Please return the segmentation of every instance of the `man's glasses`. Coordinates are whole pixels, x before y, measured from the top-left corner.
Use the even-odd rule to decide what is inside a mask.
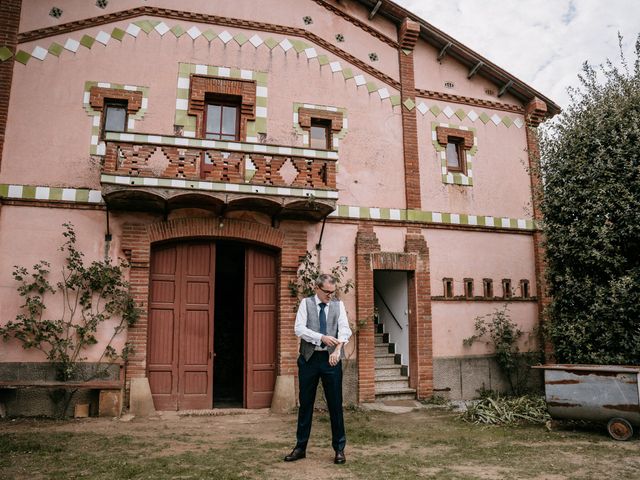
[[[335,294],[335,289],[333,290],[326,290],[321,287],[318,287],[319,291],[320,290],[327,295],[331,296],[331,295]]]

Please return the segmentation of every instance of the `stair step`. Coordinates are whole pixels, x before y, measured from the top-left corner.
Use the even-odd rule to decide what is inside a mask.
[[[394,391],[382,392],[376,392],[375,396],[377,401],[393,400],[416,399],[416,390],[411,388],[405,388],[403,389],[398,389]]]
[[[375,378],[376,380],[381,377],[390,377],[403,376],[403,366],[399,364],[395,364],[391,365],[376,365],[375,370]]]
[[[376,353],[375,358],[375,362],[376,368],[380,366],[387,365],[400,365],[400,355],[398,354],[380,353]]]
[[[388,333],[375,333],[374,337],[375,341],[375,344],[378,344],[389,343],[389,337]]]
[[[376,393],[380,392],[380,393],[384,392],[393,391],[404,389],[409,387],[409,378],[401,376],[394,376],[392,377],[386,377],[376,378],[375,381]]]
[[[394,353],[395,351],[395,344],[391,343],[383,343],[381,344],[376,344],[375,347],[375,353],[378,354]]]

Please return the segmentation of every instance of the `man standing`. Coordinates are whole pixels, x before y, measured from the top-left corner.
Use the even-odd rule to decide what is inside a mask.
[[[316,294],[303,300],[298,309],[295,324],[295,333],[300,339],[300,355],[298,359],[299,379],[299,408],[296,438],[296,445],[292,452],[283,459],[288,462],[305,458],[307,445],[310,434],[316,393],[319,380],[321,379],[330,416],[332,435],[332,445],[335,452],[334,464],[343,464],[347,461],[344,452],[346,441],[343,417],[342,402],[342,367],[341,360],[344,355],[342,348],[348,341],[352,333],[350,329],[343,301],[333,298],[336,290],[336,280],[331,275],[323,274],[316,279],[315,286]]]

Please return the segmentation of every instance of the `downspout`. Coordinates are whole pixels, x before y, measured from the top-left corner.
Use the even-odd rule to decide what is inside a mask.
[[[317,252],[318,266],[319,271],[321,268],[321,258],[322,242],[324,231],[326,220],[328,215],[326,215],[323,219],[320,235],[319,240],[315,247]]]

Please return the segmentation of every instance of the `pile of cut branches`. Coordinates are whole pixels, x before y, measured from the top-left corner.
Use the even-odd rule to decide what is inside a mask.
[[[460,415],[463,420],[470,423],[488,425],[515,425],[527,423],[536,424],[545,424],[550,418],[544,398],[542,397],[528,395],[515,397],[511,397],[495,395],[490,395],[471,402],[467,405],[467,410]]]

